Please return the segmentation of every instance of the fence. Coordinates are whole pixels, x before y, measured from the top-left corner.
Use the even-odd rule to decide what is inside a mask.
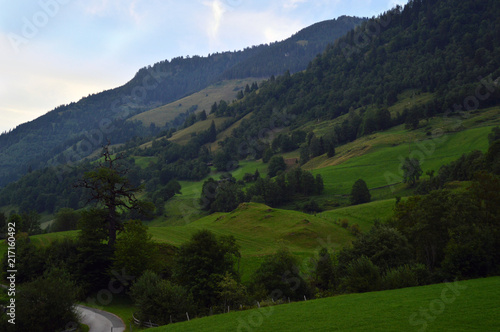
[[[159,325],[151,322],[151,320],[142,322],[134,316],[136,315],[134,313],[133,316],[134,324],[140,327],[140,326],[150,328],[155,327],[159,327]]]

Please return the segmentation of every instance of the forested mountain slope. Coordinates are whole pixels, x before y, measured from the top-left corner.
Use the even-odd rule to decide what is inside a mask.
[[[171,102],[202,89],[222,79],[232,77],[245,78],[248,73],[255,73],[253,66],[259,66],[258,75],[265,76],[282,73],[288,69],[294,71],[303,70],[312,59],[330,43],[350,30],[363,20],[356,18],[342,17],[335,20],[327,21],[303,30],[292,38],[269,45],[252,46],[241,51],[212,54],[206,57],[195,56],[174,58],[140,69],[132,80],[120,87],[89,96],[68,105],[62,105],[33,121],[20,125],[13,130],[0,136],[0,187],[18,178],[30,170],[47,166],[50,159],[53,164],[63,164],[76,162],[99,148],[108,139],[115,143],[124,143],[133,137],[155,134],[136,123],[124,121],[137,114]],[[282,61],[285,51],[286,55],[287,62]],[[302,42],[297,44],[297,35]]]
[[[262,85],[259,92],[238,103],[217,112],[218,116],[254,114],[233,132],[233,143],[224,145],[233,148],[248,141],[248,137],[259,137],[264,125],[268,128],[278,126],[296,128],[311,120],[318,122],[349,114],[326,135],[325,139],[336,145],[347,143],[363,135],[386,129],[396,124],[407,123],[410,128],[418,125],[418,121],[438,114],[459,114],[462,110],[471,111],[498,104],[500,100],[500,91],[497,80],[500,76],[500,2],[491,0],[478,2],[471,0],[458,2],[447,0],[436,1],[414,0],[403,8],[398,7],[362,24],[359,28],[339,39],[309,65],[307,70],[293,75],[287,73]],[[398,101],[397,97],[400,93],[410,90],[416,95],[427,94],[427,102],[417,105],[409,105],[394,115],[387,110]],[[257,149],[266,149],[267,140],[253,140],[252,144],[260,143]],[[268,124],[270,118],[279,120]],[[239,158],[247,158],[244,152]],[[230,154],[234,155],[238,152],[234,150]]]

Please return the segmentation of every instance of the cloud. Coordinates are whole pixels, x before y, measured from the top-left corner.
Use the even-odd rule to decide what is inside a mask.
[[[141,24],[148,14],[147,8],[154,8],[154,6],[145,6],[141,0],[91,0],[84,2],[82,1],[79,3],[85,13],[88,15],[96,17],[104,17],[108,18],[112,17],[124,20],[132,21],[136,24]]]
[[[219,44],[218,39],[219,30],[226,10],[223,4],[220,0],[213,0],[211,1],[204,1],[203,5],[209,8],[210,12],[210,19],[206,21],[206,29],[209,40],[211,45],[215,45]]]
[[[295,9],[297,8],[299,4],[304,3],[308,0],[285,0],[283,4],[283,7],[286,9]]]
[[[403,7],[407,4],[408,0],[390,0],[388,4],[388,8],[391,9],[395,7],[397,5],[401,5],[399,6]]]

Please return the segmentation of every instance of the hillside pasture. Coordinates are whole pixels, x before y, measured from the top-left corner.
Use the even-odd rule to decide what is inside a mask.
[[[500,323],[500,277],[487,278],[376,292],[344,295],[244,311],[234,311],[227,314],[217,315],[151,329],[151,332],[214,331],[371,331],[497,331]]]

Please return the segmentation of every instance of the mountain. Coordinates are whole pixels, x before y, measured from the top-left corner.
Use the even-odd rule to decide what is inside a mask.
[[[500,74],[500,3],[496,1],[441,1],[412,0],[404,8],[398,7],[366,22],[329,46],[323,54],[312,61],[307,70],[291,75],[287,73],[262,85],[257,93],[236,104],[215,113],[221,116],[234,115],[239,117],[252,114],[232,135],[233,142],[228,147],[243,144],[250,137],[260,137],[263,126],[272,118],[285,120],[273,126],[288,127],[293,130],[309,122],[320,122],[343,118],[332,127],[324,138],[337,146],[373,132],[384,130],[398,124],[406,123],[409,127],[418,126],[418,121],[439,114],[458,116],[465,111],[473,111],[500,104],[500,90],[497,85]],[[404,92],[411,92],[415,97],[426,95],[426,103],[418,104],[410,103],[392,114],[387,110],[398,102],[398,96]],[[237,151],[229,151],[233,156]]]
[[[269,45],[262,45],[250,47],[242,51],[217,53],[204,57],[199,56],[181,57],[163,61],[139,70],[132,80],[120,87],[87,96],[79,101],[60,106],[33,121],[20,125],[13,130],[0,136],[0,187],[18,178],[29,170],[37,169],[48,165],[74,163],[85,157],[101,146],[108,139],[114,143],[123,143],[136,136],[144,136],[152,133],[138,123],[124,121],[135,115],[179,99],[224,79],[233,78],[245,78],[255,74],[264,77],[280,74],[287,70],[294,72],[303,70],[312,59],[328,45],[363,21],[363,19],[343,16],[337,19],[323,22],[304,29],[289,39]]]
[[[211,171],[207,164],[233,166],[240,161],[293,152],[293,158],[300,156],[301,163],[319,156],[325,157],[320,164],[333,165],[330,155],[354,140],[401,125],[404,137],[415,137],[414,129],[425,126],[424,138],[437,134],[459,131],[465,119],[478,115],[478,124],[496,112],[482,111],[486,108],[500,105],[500,90],[497,85],[500,74],[500,3],[493,0],[480,2],[469,0],[456,3],[450,0],[413,0],[404,8],[398,7],[362,24],[339,39],[311,62],[305,70],[292,74],[288,71],[261,84],[258,89],[247,93],[235,103],[221,103],[214,105],[207,119],[186,130],[181,146],[179,136],[129,141],[124,147],[135,162],[134,181],[145,184],[146,190],[153,194],[172,179],[190,181],[203,179]],[[0,195],[5,205],[23,202],[25,207],[39,206],[38,211],[50,211],[65,205],[70,193],[80,196],[62,182],[52,186],[45,185],[58,177],[53,171],[28,174],[20,185],[14,185]],[[117,119],[122,123],[101,123],[108,134],[122,135],[123,142],[128,134],[150,130],[137,123]],[[176,63],[215,61],[213,55],[207,58],[193,58],[162,63],[140,71],[134,80],[141,82],[151,72]],[[70,147],[62,157],[78,153],[82,145],[80,135],[64,147]],[[88,137],[82,142],[103,142],[104,134],[95,131],[93,136]],[[109,91],[83,100],[105,100],[106,94],[117,95],[117,91]],[[52,112],[46,116],[68,116],[75,112],[62,109],[58,113]],[[122,104],[120,109],[133,114],[131,104]],[[428,123],[437,116],[442,123],[433,126]],[[78,197],[74,197],[70,206],[78,207]],[[407,139],[399,137],[392,147]],[[89,151],[99,147],[97,143],[89,147]],[[229,54],[214,56],[229,59]],[[54,133],[60,124],[53,123]],[[79,123],[67,121],[64,125]],[[35,187],[37,191],[23,190]],[[35,134],[26,138],[35,139]],[[79,176],[76,172],[67,175]],[[133,90],[130,83],[126,88]],[[216,144],[209,148],[207,143]]]

